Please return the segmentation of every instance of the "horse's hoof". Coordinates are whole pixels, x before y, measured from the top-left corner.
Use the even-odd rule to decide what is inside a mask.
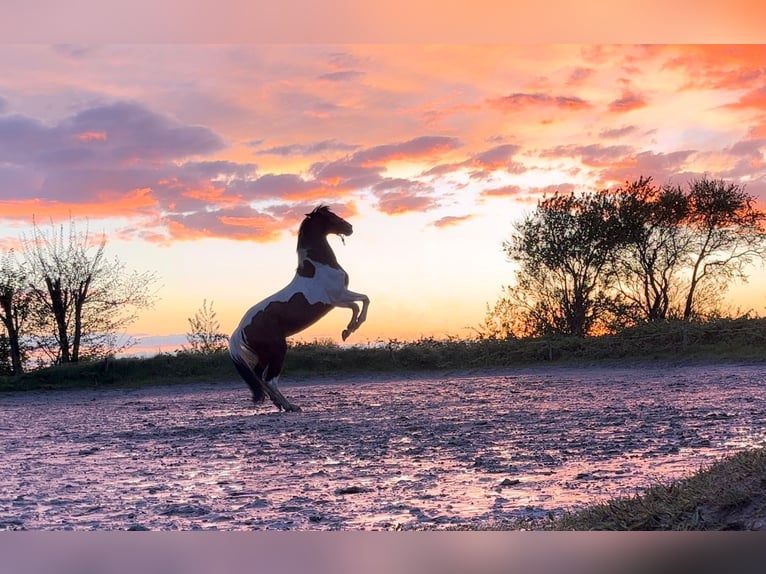
[[[352,332],[348,329],[344,329],[342,332],[342,340],[345,341],[351,333]]]
[[[300,412],[303,410],[297,405],[290,404],[285,409],[286,412]]]

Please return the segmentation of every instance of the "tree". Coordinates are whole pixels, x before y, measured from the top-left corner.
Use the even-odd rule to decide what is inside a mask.
[[[689,248],[687,260],[690,270],[683,311],[683,320],[691,319],[698,311],[695,305],[700,286],[709,283],[716,283],[723,289],[733,279],[746,279],[746,270],[749,265],[766,257],[766,214],[755,207],[755,198],[747,193],[741,185],[721,180],[712,180],[705,177],[691,182],[688,195],[689,211],[686,223],[689,235]]]
[[[553,333],[581,336],[598,332],[609,332],[640,321],[657,321],[675,317],[687,320],[716,313],[721,296],[732,280],[745,279],[748,266],[766,258],[766,214],[755,207],[755,199],[738,184],[705,178],[691,181],[686,191],[679,186],[655,186],[650,178],[641,177],[614,190],[541,199],[535,211],[515,226],[515,234],[503,245],[511,260],[519,264],[515,285],[505,288],[504,296],[489,310],[479,333],[484,336],[521,336]]]
[[[186,336],[191,347],[190,352],[197,354],[213,354],[228,349],[228,336],[220,331],[220,325],[213,307],[213,302],[208,306],[206,299],[205,299],[201,308],[199,308],[193,317],[187,319],[190,325],[190,331]]]
[[[32,310],[32,293],[28,286],[28,279],[26,270],[15,257],[15,252],[12,250],[5,253],[0,260],[0,319],[5,331],[3,338],[3,355],[7,356],[8,366],[7,370],[9,374],[17,375],[23,372],[25,349],[22,341],[25,327]]]
[[[611,262],[618,246],[624,242],[624,230],[619,218],[614,197],[605,191],[594,193],[562,195],[557,193],[540,201],[533,213],[516,225],[512,238],[502,244],[510,260],[517,263],[516,285],[506,290],[522,307],[527,329],[530,334],[540,335],[550,333],[584,336],[605,325],[598,324],[617,303],[610,293],[613,280]]]
[[[619,215],[625,234],[625,240],[618,251],[614,262],[616,267],[617,288],[627,303],[626,311],[631,312],[634,320],[654,321],[667,319],[674,311],[680,290],[680,275],[684,267],[690,239],[685,227],[689,212],[689,199],[679,187],[665,186],[653,186],[651,178],[642,177],[619,188],[615,192]]]
[[[37,327],[36,339],[38,346],[56,363],[78,362],[82,359],[107,356],[116,352],[118,332],[136,319],[138,310],[150,306],[154,298],[152,287],[156,280],[153,273],[129,271],[117,258],[108,258],[105,252],[106,238],[103,234],[94,241],[86,226],[85,232],[78,232],[74,221],[70,220],[67,232],[62,225],[57,228],[52,224],[50,230],[42,230],[33,222],[32,238],[22,237],[25,259],[29,270],[31,291],[35,303]]]

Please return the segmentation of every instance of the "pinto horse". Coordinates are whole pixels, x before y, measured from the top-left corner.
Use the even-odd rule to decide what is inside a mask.
[[[236,369],[251,389],[253,402],[261,403],[267,395],[280,411],[301,411],[300,407],[288,401],[279,390],[277,385],[287,350],[286,338],[305,329],[319,320],[335,307],[351,308],[352,317],[342,336],[343,341],[366,320],[369,298],[365,295],[348,290],[349,277],[340,265],[327,239],[329,233],[347,237],[353,233],[352,225],[335,214],[327,206],[321,205],[305,216],[299,228],[297,245],[298,265],[294,278],[287,286],[249,309],[230,338],[229,350]],[[362,302],[361,311],[356,301]]]

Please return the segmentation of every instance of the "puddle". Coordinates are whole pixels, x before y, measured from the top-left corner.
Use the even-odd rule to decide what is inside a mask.
[[[283,385],[284,394],[303,408],[301,413],[278,414],[270,405],[252,407],[245,385],[238,382],[124,390],[13,393],[0,395],[0,444],[4,456],[0,470],[0,529],[89,530],[147,529],[160,530],[344,529],[349,530],[443,528],[455,525],[491,523],[521,517],[537,517],[632,493],[649,485],[678,478],[737,450],[766,444],[766,366],[725,365],[664,368],[570,368],[528,369],[455,376],[345,378],[334,382],[318,379]]]

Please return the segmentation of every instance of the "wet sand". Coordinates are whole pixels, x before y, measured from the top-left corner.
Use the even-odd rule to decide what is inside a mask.
[[[350,376],[337,379],[311,378],[281,384],[285,395],[304,409],[299,413],[278,413],[271,404],[252,405],[245,383],[236,381],[143,389],[13,393],[0,395],[0,530],[252,529],[386,530],[492,524],[572,509],[693,473],[702,466],[747,447],[766,445],[766,365],[702,365],[682,367],[513,369],[451,374]]]

